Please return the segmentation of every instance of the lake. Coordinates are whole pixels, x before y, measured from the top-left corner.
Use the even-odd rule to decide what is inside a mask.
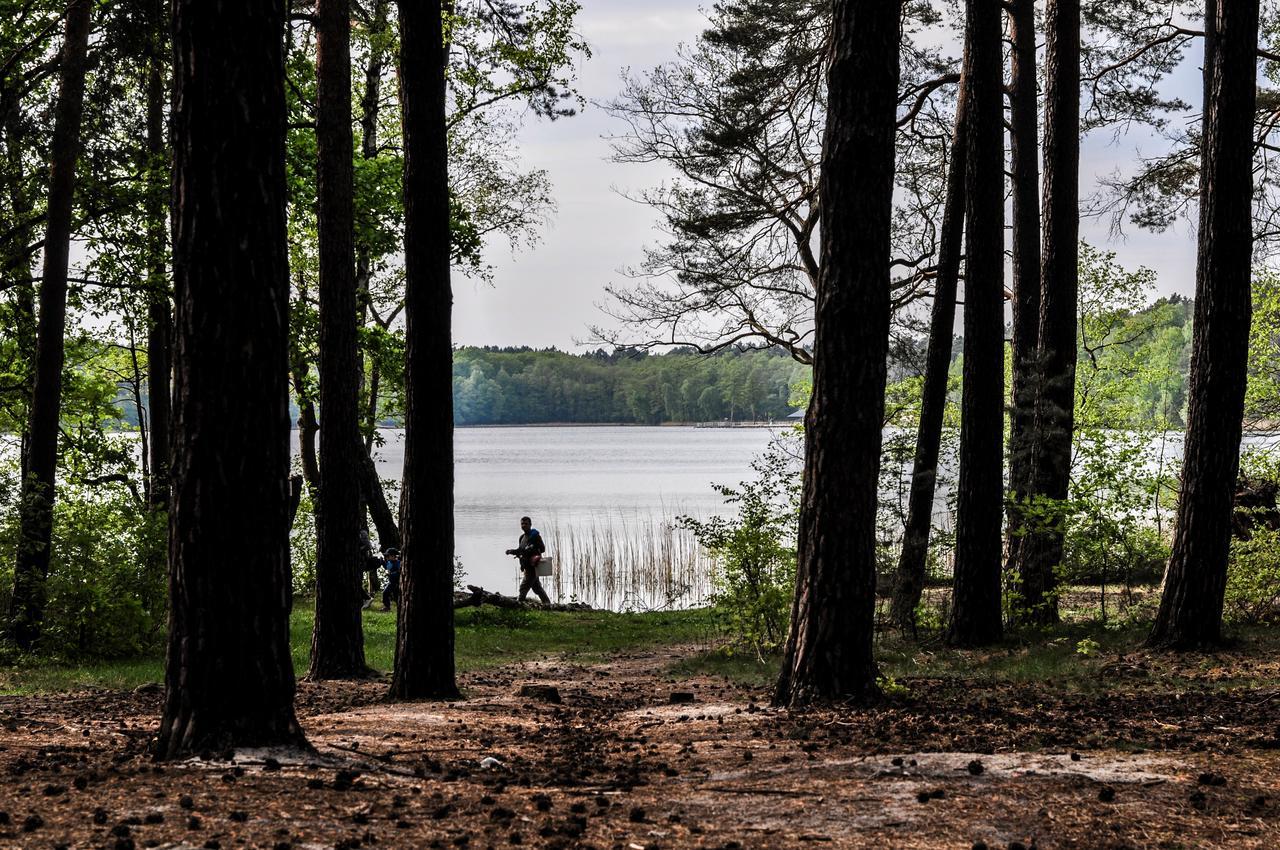
[[[618,426],[540,426],[455,429],[455,546],[470,583],[514,595],[520,579],[515,559],[502,553],[517,544],[520,517],[528,514],[545,538],[558,569],[557,582],[544,581],[549,594],[616,608],[644,608],[665,603],[662,588],[696,583],[699,565],[686,562],[703,557],[686,533],[669,528],[670,521],[682,513],[703,518],[728,511],[712,483],[735,484],[755,477],[749,465],[780,429],[748,427],[722,428]],[[375,455],[382,478],[400,480],[403,460],[403,430],[382,430],[385,442]],[[664,560],[684,565],[686,576],[654,576]],[[692,585],[679,604],[691,604],[705,595],[706,587]],[[628,574],[628,564],[648,566],[643,575]],[[588,559],[599,563],[595,571],[581,569]]]

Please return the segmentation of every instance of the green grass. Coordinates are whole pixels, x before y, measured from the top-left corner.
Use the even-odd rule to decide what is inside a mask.
[[[1273,661],[1280,653],[1280,630],[1263,626],[1238,627],[1228,630],[1233,642],[1217,653],[1150,653],[1142,646],[1149,629],[1148,622],[1110,629],[1099,623],[1061,625],[1044,633],[1011,635],[1006,641],[989,648],[966,650],[947,647],[938,638],[912,642],[891,631],[878,635],[875,652],[882,675],[899,682],[928,678],[984,683],[1039,684],[1053,690],[1085,693],[1122,690],[1273,688],[1280,686],[1280,668]],[[675,676],[712,675],[748,686],[768,686],[775,681],[782,658],[772,655],[761,660],[749,652],[728,655],[718,650],[694,654],[671,666]]]
[[[719,676],[737,684],[755,687],[768,687],[777,681],[781,661],[781,655],[767,655],[761,658],[749,652],[736,652],[729,655],[720,649],[692,655],[678,661],[669,668],[671,675],[677,678],[697,676]]]
[[[483,607],[458,610],[456,624],[456,661],[460,672],[494,667],[551,654],[561,654],[589,663],[618,651],[655,645],[710,644],[712,631],[710,611],[702,610],[629,614],[602,611],[548,612]],[[0,695],[63,692],[95,688],[126,689],[163,680],[163,656],[159,654],[135,659],[69,664],[37,659],[0,669]],[[366,662],[377,671],[389,671],[393,663],[396,615],[375,610],[364,611]],[[314,612],[308,603],[299,600],[291,617],[290,638],[294,669],[303,676],[308,666]]]
[[[939,678],[980,683],[1042,684],[1054,690],[1092,692],[1102,689],[1280,687],[1280,630],[1264,627],[1234,628],[1235,643],[1219,653],[1176,655],[1144,652],[1145,623],[1117,629],[1094,623],[1063,625],[1045,633],[1014,635],[998,646],[979,650],[959,650],[946,647],[937,638],[914,643],[891,632],[879,634],[875,651],[883,675],[909,684],[911,679]],[[556,654],[588,664],[620,651],[663,645],[690,645],[703,648],[667,668],[672,677],[711,675],[749,686],[766,687],[775,682],[781,659],[773,655],[761,660],[748,651],[728,655],[719,650],[711,610],[629,614],[606,612],[545,612],[484,607],[457,611],[456,658],[461,673]],[[71,664],[36,661],[0,669],[0,694],[63,692],[91,688],[125,689],[163,680],[163,659],[158,655],[134,659]],[[390,671],[394,650],[395,614],[372,610],[364,612],[366,660],[375,670]],[[295,668],[301,675],[307,671],[313,611],[301,600],[292,617],[290,635]],[[1117,678],[1104,672],[1110,665],[1145,664],[1144,675]]]

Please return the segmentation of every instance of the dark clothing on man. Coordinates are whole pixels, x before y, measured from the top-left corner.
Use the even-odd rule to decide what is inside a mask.
[[[400,590],[401,562],[398,555],[394,557],[389,557],[385,565],[387,576],[387,581],[382,594],[383,610],[389,612],[392,601],[398,606],[400,602]]]
[[[537,566],[546,547],[538,531],[531,527],[521,534],[517,548],[508,552],[518,557],[523,576],[519,592],[519,601],[524,601],[527,595],[532,590],[545,606],[550,604],[550,600],[537,575]]]

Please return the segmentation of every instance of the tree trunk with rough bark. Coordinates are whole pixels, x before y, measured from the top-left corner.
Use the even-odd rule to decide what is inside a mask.
[[[1040,280],[1040,233],[1038,92],[1037,88],[1035,11],[1033,0],[1013,0],[1009,10],[1010,37],[1012,41],[1010,95],[1011,116],[1010,149],[1012,199],[1012,307],[1009,469],[1007,548],[1010,564],[1017,562],[1022,526],[1019,505],[1031,491],[1033,430],[1038,367]]]
[[[876,575],[875,524],[890,311],[888,281],[901,18],[900,2],[862,3],[852,0],[834,0],[827,114],[819,194],[823,211],[822,258],[815,311],[813,392],[806,419],[805,460],[798,540],[797,584],[790,629],[774,703],[789,706],[848,700],[870,700],[880,695],[872,647]]]
[[[14,280],[14,326],[12,330],[18,354],[15,372],[19,380],[20,405],[12,416],[22,422],[20,441],[19,466],[21,476],[25,479],[29,441],[29,412],[34,390],[35,367],[37,343],[36,290],[29,257],[22,253],[32,242],[34,201],[25,182],[23,156],[25,136],[17,110],[7,108],[3,127],[6,150],[6,180],[11,219],[0,222],[0,226],[12,233],[9,243],[19,247],[12,258],[1,256]]]
[[[370,515],[373,520],[378,537],[379,546],[384,551],[388,548],[401,549],[401,537],[397,520],[388,503],[373,458],[361,447],[361,457],[362,471],[361,476],[362,494]]]
[[[1251,310],[1252,212],[1252,160],[1256,89],[1256,56],[1259,8],[1257,0],[1209,4],[1214,36],[1205,63],[1208,99],[1205,105],[1200,192],[1200,217],[1195,310],[1185,449],[1175,532],[1158,615],[1149,639],[1153,645],[1179,650],[1217,645],[1222,639],[1222,616],[1242,428]]]
[[[390,693],[391,699],[457,698],[454,650],[453,579],[453,455],[450,242],[450,211],[447,152],[445,68],[441,2],[399,2],[401,48],[400,68],[404,162],[405,252],[405,315],[406,329],[404,475],[401,502],[402,563],[401,604],[398,610],[395,663]]]
[[[59,91],[51,149],[51,165],[37,331],[34,383],[28,417],[28,446],[19,499],[20,528],[10,608],[9,636],[23,649],[31,649],[40,636],[47,599],[47,585],[50,561],[63,371],[68,268],[76,168],[81,147],[80,140],[92,3],[88,0],[72,0],[67,9],[59,79]]]
[[[288,637],[289,568],[288,275],[286,239],[285,126],[282,0],[174,0],[175,133],[174,254],[176,329],[170,542],[170,614],[165,703],[155,752],[171,759],[202,750],[254,746],[306,746],[293,710],[295,682]]]
[[[1032,495],[1060,502],[1068,498],[1073,438],[1077,341],[1079,206],[1078,199],[1079,145],[1080,8],[1078,0],[1053,0],[1047,10],[1046,85],[1046,115],[1044,157],[1043,240],[1039,328],[1040,339],[1038,388],[1035,410]],[[1021,540],[1016,565],[1021,595],[1021,620],[1033,624],[1048,624],[1058,621],[1055,571],[1063,557],[1063,536],[1054,524],[1030,530]]]
[[[955,307],[964,227],[966,140],[964,85],[962,81],[958,100],[939,240],[938,266],[935,282],[923,388],[902,552],[900,556],[892,605],[893,620],[900,628],[914,630],[926,576],[926,566],[953,343]]]
[[[154,17],[147,78],[147,146],[150,163],[147,217],[148,293],[147,379],[148,383],[148,418],[151,439],[150,478],[148,492],[151,508],[162,511],[168,506],[172,355],[172,312],[167,267],[168,252],[167,225],[169,186],[168,142],[164,118],[164,36],[167,2],[159,0],[150,4],[149,11]]]
[[[388,26],[388,0],[375,0],[368,30],[374,45],[365,68],[363,93],[360,104],[360,124],[361,132],[360,155],[365,160],[375,159],[378,155],[377,131],[380,108],[382,76],[385,62],[385,53],[380,42]],[[356,277],[357,294],[362,323],[366,318],[370,303],[369,285],[371,274],[371,254],[369,246],[358,239],[355,246],[356,260]],[[370,417],[366,424],[370,430],[374,427],[375,421]]]
[[[363,503],[376,528],[381,549],[400,548],[401,540],[397,521],[390,509],[372,458],[377,418],[379,391],[379,366],[375,359],[369,368],[368,388],[365,405],[363,450],[367,457],[362,459]],[[382,78],[387,54],[381,41],[388,29],[388,0],[375,0],[368,32],[375,45],[365,69],[365,88],[361,98],[360,125],[360,155],[368,161],[378,157],[378,122],[380,110]],[[361,326],[367,321],[370,306],[371,252],[368,244],[356,239],[356,282]],[[361,369],[362,384],[365,371]]]
[[[320,497],[316,515],[316,596],[309,679],[352,678],[366,675],[361,607],[363,570],[360,530],[363,523],[359,427],[358,390],[360,375],[354,259],[353,140],[351,121],[350,0],[316,0],[319,294]]]
[[[1003,97],[1001,19],[1002,7],[998,0],[968,0],[966,18],[966,67],[964,73],[970,122],[966,184],[966,263],[964,309],[964,357],[954,577],[949,642],[958,645],[984,645],[998,640],[1002,634],[1001,594],[1003,493],[1004,326],[1003,313],[1004,216]]]

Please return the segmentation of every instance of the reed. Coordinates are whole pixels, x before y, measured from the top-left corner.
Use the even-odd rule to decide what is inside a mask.
[[[570,523],[552,516],[546,536],[553,563],[550,591],[559,598],[573,598],[600,608],[615,610],[647,610],[696,607],[705,603],[710,592],[714,561],[698,544],[692,533],[678,525],[675,513],[619,510],[598,512]]]

